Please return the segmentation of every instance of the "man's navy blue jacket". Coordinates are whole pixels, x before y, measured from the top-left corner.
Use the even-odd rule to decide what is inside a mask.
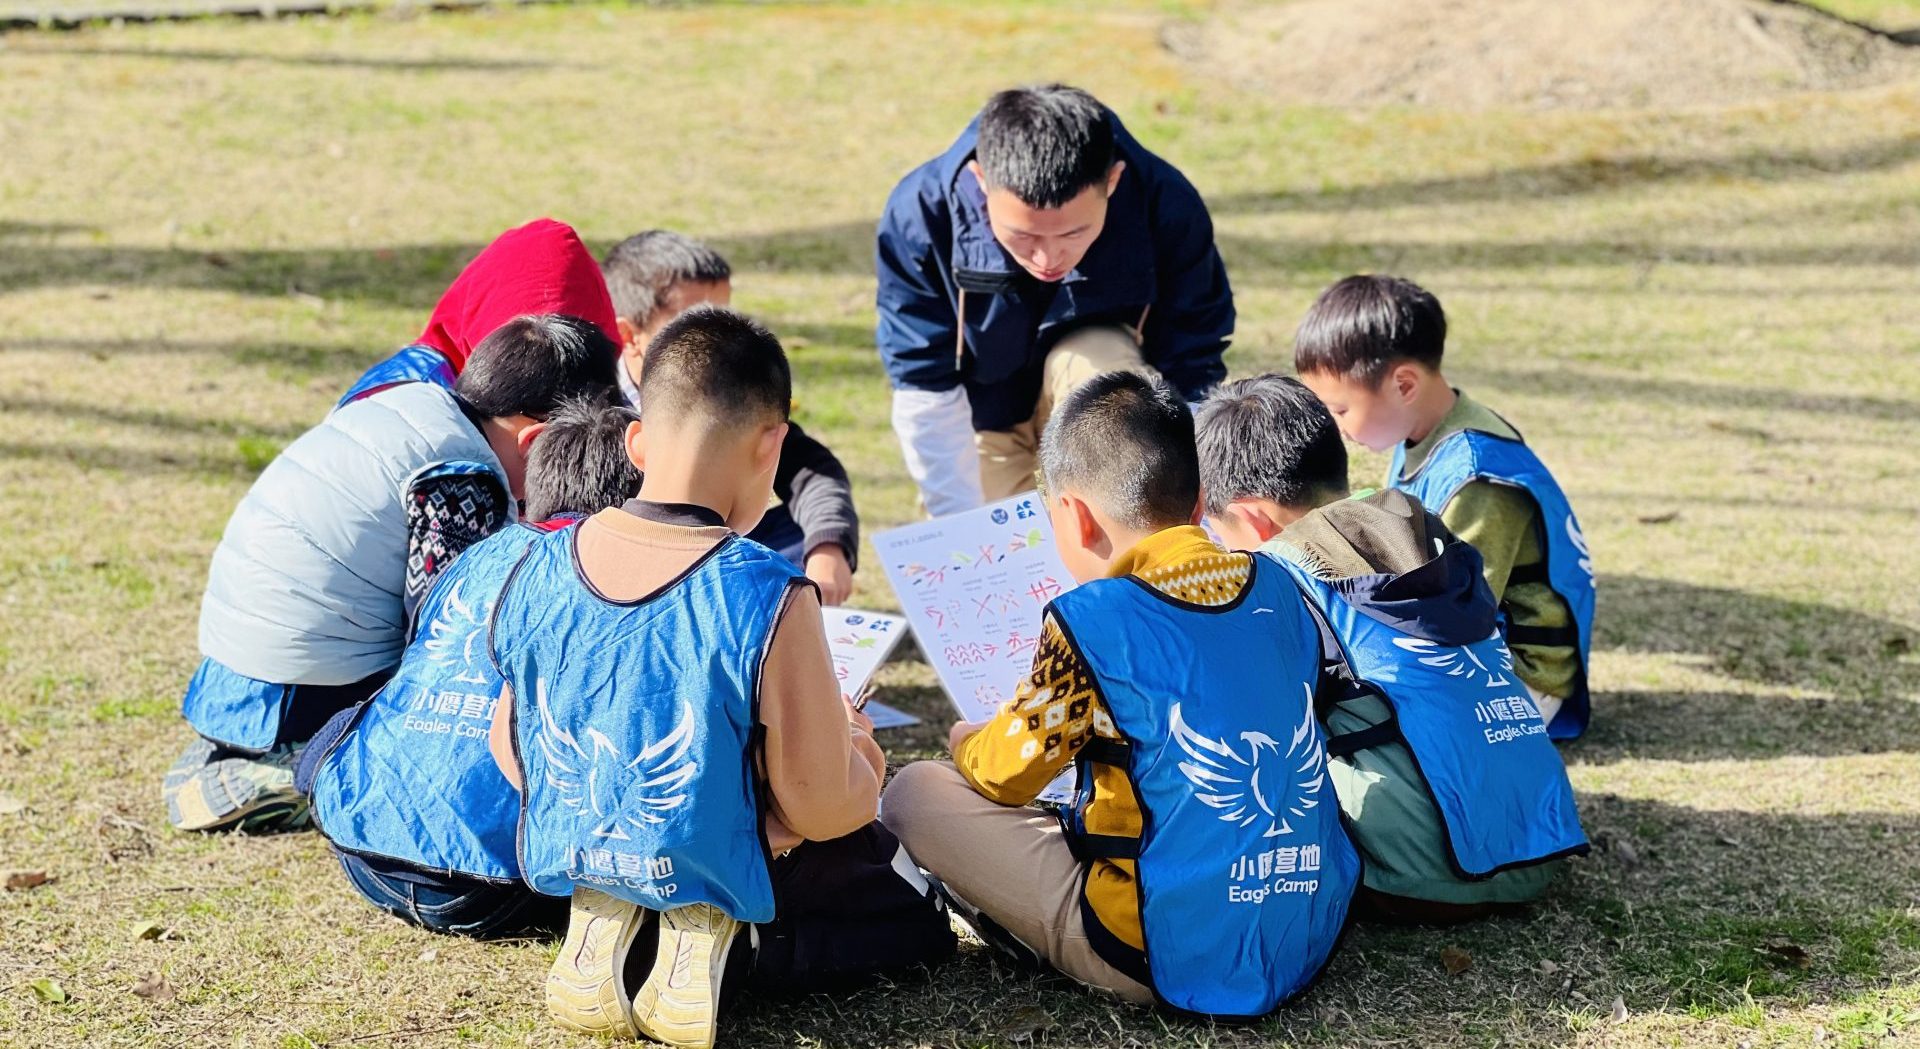
[[[984,192],[966,166],[975,151],[977,118],[945,153],[909,173],[891,193],[877,236],[878,311],[877,344],[894,387],[944,392],[965,384],[977,430],[1006,430],[1031,419],[1037,403],[1046,353],[1061,336],[1089,324],[1137,325],[1145,312],[1144,358],[1189,399],[1197,400],[1227,374],[1222,358],[1236,317],[1227,274],[1214,242],[1212,222],[1200,195],[1178,170],[1140,145],[1109,111],[1118,159],[1127,165],[1109,202],[1105,228],[1076,268],[1063,279],[1044,314],[1037,316],[1016,289],[1030,279],[994,238],[987,219]],[[966,357],[956,363],[956,309],[965,289]]]

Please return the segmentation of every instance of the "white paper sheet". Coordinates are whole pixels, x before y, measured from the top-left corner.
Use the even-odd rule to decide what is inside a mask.
[[[1030,492],[970,511],[882,532],[873,537],[885,571],[922,648],[959,715],[967,721],[986,720],[999,710],[1029,671],[1039,639],[1044,605],[1074,584],[1053,548],[1049,524],[1038,496]],[[1041,800],[1063,803],[1071,799],[1074,773],[1069,768],[1042,793]]]
[[[831,657],[844,699],[850,701],[859,695],[908,630],[907,621],[900,616],[857,609],[830,606],[821,609]]]

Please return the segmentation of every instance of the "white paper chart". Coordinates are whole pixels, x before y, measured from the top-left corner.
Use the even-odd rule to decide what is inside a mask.
[[[862,691],[908,630],[907,620],[899,616],[862,610],[829,606],[822,609],[831,657],[844,699],[850,701]],[[865,709],[876,730],[910,726],[920,721],[912,715],[880,703],[869,702]]]
[[[1049,524],[1038,496],[1029,492],[971,511],[878,533],[873,539],[888,577],[927,658],[962,719],[986,720],[999,710],[1030,670],[1046,604],[1074,584],[1053,548]],[[1073,773],[1069,769],[1041,795],[1042,801],[1065,802],[1072,796]]]

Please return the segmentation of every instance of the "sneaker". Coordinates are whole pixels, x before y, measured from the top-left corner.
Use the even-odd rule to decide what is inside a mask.
[[[565,940],[545,984],[545,996],[550,1015],[560,1025],[584,1033],[630,1039],[637,1036],[624,984],[627,959],[636,939],[652,917],[654,912],[590,888],[576,888],[572,894],[571,913]]]
[[[307,798],[294,788],[294,769],[300,755],[299,745],[285,744],[257,757],[230,752],[203,738],[195,738],[163,778],[163,794],[170,823],[179,830],[209,832],[230,830],[263,831],[292,830],[308,826],[310,815]]]
[[[690,1049],[710,1049],[717,1037],[717,1020],[729,953],[748,926],[709,904],[696,904],[659,913],[658,946],[652,969],[635,994],[632,1004],[633,1021],[641,1035],[656,1041]]]

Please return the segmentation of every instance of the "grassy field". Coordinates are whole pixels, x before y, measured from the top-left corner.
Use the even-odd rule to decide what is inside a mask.
[[[1705,113],[1478,113],[1277,109],[1180,66],[1157,45],[1164,22],[1200,11],[1148,3],[1088,17],[1048,4],[974,3],[931,6],[555,7],[441,17],[202,23],[0,39],[0,505],[0,868],[46,872],[49,884],[0,893],[0,1045],[577,1045],[545,1023],[538,992],[552,944],[483,945],[437,938],[379,916],[349,892],[317,836],[185,837],[165,830],[158,776],[188,736],[177,716],[208,554],[248,480],[367,364],[412,336],[461,262],[497,230],[544,213],[576,223],[596,247],[650,224],[711,235],[739,270],[736,300],[786,337],[800,377],[800,418],[848,460],[870,529],[909,519],[913,499],[885,422],[885,386],[871,348],[870,226],[894,178],[944,146],[991,89],[1059,77],[1094,89],[1208,194],[1241,305],[1235,373],[1285,367],[1292,327],[1320,286],[1352,270],[1403,271],[1439,292],[1455,325],[1449,376],[1513,418],[1560,476],[1582,515],[1601,573],[1594,731],[1564,750],[1596,848],[1527,917],[1450,930],[1359,929],[1317,990],[1273,1020],[1246,1029],[1198,1026],[1097,1002],[1057,982],[1010,974],[973,949],[932,978],[839,998],[749,1002],[727,1022],[728,1045],[971,1046],[1019,1041],[1040,1009],[1060,1045],[1870,1046],[1920,1043],[1920,496],[1920,85]],[[889,667],[883,697],[937,721],[945,710],[923,665]],[[1859,0],[1851,6],[1893,25],[1920,25],[1920,4]],[[893,737],[896,762],[931,752],[932,726]],[[893,598],[870,562],[860,598],[882,608]],[[144,998],[131,988],[157,973],[169,990]],[[1450,976],[1440,954],[1467,953],[1472,967]]]

